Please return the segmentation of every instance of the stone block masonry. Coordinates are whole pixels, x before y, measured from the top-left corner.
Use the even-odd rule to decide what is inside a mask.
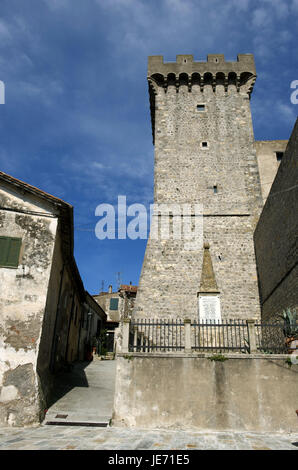
[[[223,318],[259,318],[260,313],[256,266],[253,241],[253,232],[262,207],[261,189],[254,140],[249,99],[256,76],[253,56],[249,54],[239,55],[237,62],[225,62],[224,57],[216,54],[208,56],[207,62],[194,62],[191,55],[178,55],[176,63],[163,63],[162,56],[148,57],[148,75],[153,139],[155,146],[155,175],[154,204],[192,204],[201,204],[203,209],[203,239],[210,244],[210,250],[215,276],[219,290]],[[134,312],[135,316],[164,317],[198,317],[197,297],[201,275],[203,256],[203,245],[195,250],[184,250],[184,240],[148,240]]]
[[[268,196],[254,235],[256,256],[257,258],[263,321],[275,321],[284,309],[290,308],[298,310],[298,220],[297,214],[298,204],[298,120],[297,120],[271,189]]]

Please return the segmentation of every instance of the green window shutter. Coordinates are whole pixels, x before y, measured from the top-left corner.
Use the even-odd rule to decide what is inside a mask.
[[[6,267],[18,267],[20,251],[21,247],[22,239],[18,238],[10,237],[0,237],[0,265]]]
[[[111,298],[110,301],[110,310],[118,310],[118,300],[120,299],[116,298]]]
[[[0,237],[0,264],[1,266],[5,266],[8,255],[9,247],[9,237]]]
[[[7,266],[16,267],[18,267],[19,261],[19,257],[21,245],[21,239],[17,238],[12,238],[10,241],[9,254],[8,252]]]

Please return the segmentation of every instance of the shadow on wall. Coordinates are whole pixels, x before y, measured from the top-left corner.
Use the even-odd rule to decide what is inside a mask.
[[[86,361],[84,362],[78,362],[73,364],[69,370],[60,371],[55,375],[54,382],[53,390],[49,397],[47,406],[50,407],[71,390],[76,387],[89,387],[88,381],[84,369],[91,363]]]

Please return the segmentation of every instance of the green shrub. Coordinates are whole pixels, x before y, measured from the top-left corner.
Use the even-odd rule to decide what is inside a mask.
[[[214,361],[223,362],[227,360],[228,360],[228,358],[220,354],[216,355],[214,355],[208,358],[209,360]]]

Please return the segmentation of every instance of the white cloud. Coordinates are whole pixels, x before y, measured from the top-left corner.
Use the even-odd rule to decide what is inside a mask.
[[[9,28],[7,24],[2,20],[0,20],[0,41],[2,42],[6,42],[10,40],[12,36]]]
[[[90,163],[90,167],[93,169],[98,170],[108,169],[111,167],[101,164],[103,163],[101,163],[97,161],[94,161]]]
[[[36,100],[46,106],[51,106],[57,103],[57,96],[61,96],[64,92],[63,85],[62,87],[61,83],[55,80],[46,80],[42,77],[35,77],[30,81],[10,81],[10,87],[11,91],[23,101],[30,100]]]
[[[181,14],[190,14],[193,8],[194,7],[193,2],[186,0],[165,0],[166,7],[175,12]]]
[[[285,119],[289,121],[290,123],[294,123],[297,117],[297,116],[293,108],[295,107],[288,105],[284,103],[278,103],[278,109]]]
[[[291,33],[287,30],[284,30],[279,33],[279,37],[280,41],[284,43],[290,41],[293,37]]]
[[[259,8],[255,10],[254,9],[252,16],[252,23],[255,28],[260,28],[267,27],[271,24],[272,20],[266,8]]]
[[[96,3],[102,7],[110,9],[125,8],[136,7],[140,4],[139,0],[95,0]]]
[[[289,5],[287,1],[283,0],[262,0],[263,3],[267,5],[268,11],[269,12],[271,12],[271,10],[274,10],[275,14],[276,14],[277,18],[282,19],[286,18],[288,16],[289,12]]]
[[[46,4],[50,10],[54,11],[64,9],[70,6],[70,1],[68,0],[43,0]]]

